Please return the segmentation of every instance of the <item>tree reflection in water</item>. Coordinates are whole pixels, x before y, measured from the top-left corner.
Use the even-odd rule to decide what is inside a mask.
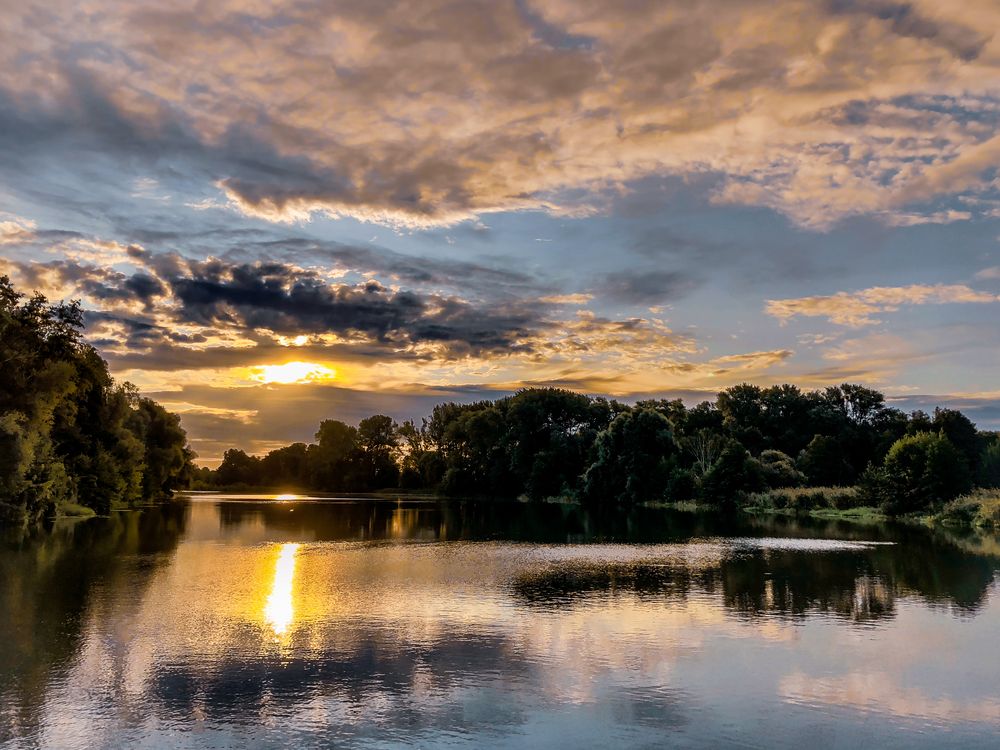
[[[727,676],[716,672],[733,637],[764,643],[816,624],[878,632],[898,628],[908,601],[924,612],[944,611],[975,618],[988,604],[998,562],[988,540],[907,527],[860,527],[793,519],[727,518],[640,508],[625,514],[594,515],[576,506],[550,504],[364,500],[270,502],[206,499],[184,505],[124,513],[9,541],[0,553],[3,606],[0,658],[0,739],[35,737],[68,723],[64,711],[89,711],[100,738],[85,723],[61,747],[122,743],[124,729],[203,725],[223,734],[206,735],[206,743],[226,744],[229,731],[263,721],[288,728],[288,743],[333,725],[342,739],[377,738],[387,731],[419,745],[431,730],[469,731],[478,739],[520,730],[540,710],[562,712],[582,728],[588,720],[654,731],[708,732],[712,726],[691,720],[706,696],[664,674],[681,667],[677,653],[697,653],[708,671],[695,674],[724,692]],[[831,696],[800,668],[747,694],[762,703]],[[762,672],[783,660],[773,651],[753,663]],[[868,684],[863,674],[838,677],[844,685]],[[718,657],[701,642],[714,636]],[[899,632],[900,645],[922,636]]]

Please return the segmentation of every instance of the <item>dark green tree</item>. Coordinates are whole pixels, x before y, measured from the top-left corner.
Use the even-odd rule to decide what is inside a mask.
[[[922,432],[902,438],[892,446],[881,467],[872,467],[863,475],[861,492],[868,502],[879,505],[889,516],[927,511],[944,503],[969,490],[971,486],[970,473],[964,457],[946,437],[939,433]]]
[[[719,505],[735,503],[750,493],[763,489],[764,483],[760,465],[740,443],[731,440],[722,451],[715,462],[702,478],[701,495],[704,501]]]
[[[665,499],[671,474],[676,467],[679,451],[670,421],[658,411],[651,409],[636,409],[616,417],[607,428],[598,434],[594,447],[595,459],[584,475],[582,497],[589,503],[612,505],[631,505],[638,502]]]
[[[384,415],[375,415],[361,420],[357,430],[359,454],[356,459],[363,489],[370,490],[397,487],[399,478],[399,465],[398,461],[400,440],[397,430],[397,425],[391,417]]]
[[[856,476],[853,468],[845,456],[845,451],[840,440],[831,436],[816,435],[797,459],[797,467],[805,476],[808,484],[812,486],[848,486],[854,483]]]

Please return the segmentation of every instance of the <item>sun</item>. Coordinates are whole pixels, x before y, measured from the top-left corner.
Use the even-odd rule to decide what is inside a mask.
[[[252,379],[265,384],[289,384],[333,380],[336,376],[336,371],[326,366],[317,363],[301,362],[296,361],[278,365],[262,365],[249,368]]]

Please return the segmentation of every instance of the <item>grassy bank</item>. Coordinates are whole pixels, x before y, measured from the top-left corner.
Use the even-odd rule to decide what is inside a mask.
[[[856,487],[810,487],[773,489],[763,492],[751,494],[743,507],[744,512],[759,514],[805,515],[824,519],[849,521],[859,523],[877,523],[886,520],[886,515],[877,508],[863,505]]]
[[[992,489],[979,489],[962,496],[947,504],[943,510],[934,516],[933,521],[947,525],[958,525],[979,527],[996,530],[1000,530],[1000,488]]]
[[[95,516],[96,514],[92,508],[72,502],[67,501],[59,503],[56,507],[56,516],[70,518],[86,518]]]

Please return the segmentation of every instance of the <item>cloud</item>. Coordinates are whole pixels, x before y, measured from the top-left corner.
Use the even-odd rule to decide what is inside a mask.
[[[617,302],[642,305],[657,305],[684,296],[698,285],[697,281],[686,274],[678,272],[646,269],[608,273],[596,288],[602,295]]]
[[[156,183],[158,201],[182,185],[192,205],[227,203],[235,210],[271,221],[302,221],[317,212],[403,226],[447,225],[496,211],[539,210],[570,216],[597,210],[636,181],[654,175],[720,175],[716,201],[770,206],[804,225],[822,228],[847,215],[899,213],[898,223],[942,214],[925,202],[960,193],[995,194],[989,173],[997,162],[998,39],[983,31],[1000,26],[1000,12],[992,0],[968,0],[945,15],[933,1],[835,0],[823,3],[706,0],[686,5],[683,13],[646,0],[618,5],[560,0],[374,3],[351,0],[333,5],[302,0],[252,5],[225,0],[208,8],[183,4],[156,9],[110,0],[86,5],[57,0],[8,8],[0,51],[0,152],[6,175],[26,175],[18,191],[85,203],[90,197],[66,186],[66,166],[82,181],[94,174],[116,174],[127,192]]]
[[[975,278],[979,280],[1000,280],[1000,266],[986,268],[981,270],[975,274]]]
[[[27,243],[35,238],[35,224],[31,221],[14,217],[4,220],[0,220],[0,246],[9,245],[18,245]]]
[[[794,672],[782,678],[778,687],[779,694],[787,701],[809,705],[833,706],[858,711],[865,711],[928,724],[932,722],[943,724],[978,722],[991,725],[1000,720],[1000,701],[990,698],[964,700],[959,697],[929,695],[919,688],[899,684],[898,676],[884,672],[852,672],[838,676],[813,677],[801,672]]]
[[[506,275],[507,288],[484,302],[432,291],[387,286],[371,276],[355,282],[330,277],[329,268],[274,261],[241,262],[217,257],[199,261],[171,253],[154,254],[136,245],[128,248],[129,269],[117,270],[68,260],[43,262],[15,261],[4,264],[21,285],[83,300],[89,337],[117,371],[132,373],[241,370],[233,375],[241,384],[254,379],[248,368],[305,361],[341,374],[344,363],[356,382],[361,378],[377,388],[419,377],[452,381],[459,376],[493,379],[499,367],[519,378],[528,371],[569,366],[613,367],[624,373],[698,351],[692,336],[676,333],[662,322],[639,317],[615,318],[580,310],[566,318],[559,308],[589,299],[587,295],[531,297],[537,288],[515,274]],[[447,282],[460,286],[461,272]]]
[[[540,301],[551,304],[564,305],[583,305],[589,302],[593,299],[593,295],[588,293],[570,293],[566,294],[558,294],[550,295],[540,298]]]
[[[897,287],[874,287],[856,292],[839,292],[833,295],[773,300],[768,300],[764,311],[784,323],[795,317],[823,317],[836,324],[856,328],[880,323],[875,314],[897,311],[904,305],[916,305],[962,303],[991,303],[1000,301],[1000,295],[975,290],[966,285],[916,285]]]
[[[723,356],[712,360],[710,364],[721,367],[717,372],[722,373],[729,372],[733,369],[742,370],[763,370],[783,362],[793,356],[794,351],[786,349],[766,351],[760,351]]]
[[[903,213],[887,213],[884,218],[885,223],[891,226],[904,227],[928,224],[948,224],[960,221],[966,221],[973,218],[973,214],[968,211],[947,210],[925,214]]]

